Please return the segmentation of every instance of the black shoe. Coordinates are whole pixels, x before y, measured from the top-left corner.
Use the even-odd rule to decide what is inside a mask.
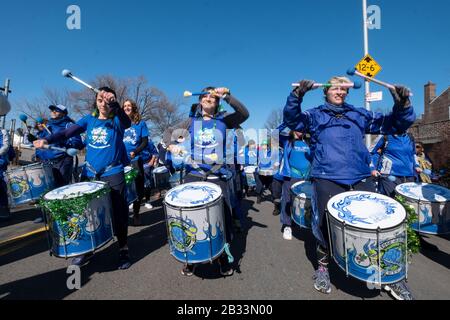
[[[274,203],[273,217],[274,216],[278,216],[280,213],[280,204],[278,203]]]
[[[220,258],[219,261],[219,266],[220,274],[225,277],[232,276],[234,273],[234,271],[230,263],[227,262],[229,261],[223,262],[222,263]]]
[[[259,204],[262,202],[262,199],[260,195],[258,195],[257,198],[256,203]]]
[[[91,253],[87,253],[89,254],[86,254],[76,257],[72,259],[71,264],[72,265],[80,267],[85,265],[90,262],[90,260],[93,256],[93,254]]]
[[[118,270],[125,270],[129,268],[131,266],[131,262],[129,256],[128,250],[120,250],[119,257],[119,261]]]
[[[195,265],[193,264],[188,264],[184,265],[181,271],[181,274],[185,276],[192,276],[194,273],[195,269]]]

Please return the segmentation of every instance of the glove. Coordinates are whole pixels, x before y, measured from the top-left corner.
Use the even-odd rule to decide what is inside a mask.
[[[307,92],[313,89],[313,86],[315,82],[311,80],[303,80],[299,81],[299,86],[294,89],[293,92],[296,96],[300,98],[304,96],[306,93]]]
[[[409,100],[410,91],[409,89],[403,86],[399,85],[394,85],[395,89],[389,89],[393,97],[394,101],[394,107],[407,108],[411,106],[410,98]]]

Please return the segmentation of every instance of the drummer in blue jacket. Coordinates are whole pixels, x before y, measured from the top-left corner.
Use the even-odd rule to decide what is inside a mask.
[[[261,203],[264,189],[269,189],[272,195],[272,200],[279,200],[281,196],[278,191],[282,191],[280,188],[273,188],[274,178],[275,175],[278,171],[280,163],[280,152],[278,146],[270,146],[268,140],[263,140],[258,151],[258,167],[254,174],[255,179],[256,183],[256,192],[257,198],[256,203],[259,204]],[[272,139],[272,142],[277,141],[277,140]],[[275,187],[277,186],[277,181],[274,182],[276,183]]]
[[[411,182],[415,182],[415,162],[414,158],[415,152],[415,144],[413,139],[406,133],[401,134],[387,135],[380,135],[377,139],[371,151],[372,159],[371,167],[372,169],[372,174],[378,181],[378,192],[393,198],[395,195],[395,187],[402,183]]]
[[[311,157],[309,145],[304,140],[304,135],[300,132],[289,130],[285,124],[282,124],[278,129],[280,134],[279,138],[283,151],[283,156],[278,174],[281,175],[283,180],[281,202],[281,215],[280,219],[282,226],[283,238],[290,241],[292,238],[292,228],[291,209],[293,201],[294,200],[291,192],[291,188],[295,183],[309,179]]]
[[[387,115],[368,111],[362,108],[357,108],[345,102],[348,92],[348,88],[339,85],[352,83],[345,77],[332,77],[329,82],[332,86],[324,89],[325,103],[318,107],[303,111],[302,104],[304,94],[313,89],[314,81],[302,80],[289,96],[284,111],[284,121],[290,129],[301,132],[310,133],[312,162],[311,166],[313,219],[312,224],[313,233],[317,240],[317,260],[319,266],[314,276],[314,286],[319,292],[330,293],[331,289],[328,267],[329,259],[329,251],[328,246],[329,240],[325,209],[329,199],[335,195],[351,190],[375,192],[375,186],[371,176],[370,161],[370,154],[365,145],[364,140],[364,134],[392,134],[405,132],[415,121],[415,113],[409,99],[410,90],[401,86],[395,86],[395,90],[390,90],[394,100],[394,106],[392,112]],[[399,299],[413,299],[404,281],[386,287]]]
[[[255,140],[250,139],[245,147],[239,151],[239,163],[243,164],[245,170],[245,167],[250,166],[257,166],[258,155],[258,151]],[[250,187],[248,184],[245,171],[241,172],[243,176],[243,186],[245,193],[248,198],[249,195],[249,191]]]
[[[36,156],[40,161],[51,164],[56,188],[71,184],[74,162],[74,158],[66,153],[65,152],[48,149],[50,150],[36,150]],[[51,112],[50,118],[46,125],[50,133],[44,128],[37,133],[39,139],[44,139],[52,134],[54,134],[64,130],[74,125],[75,123],[68,115],[68,111],[66,107],[62,105],[50,105],[49,108]],[[51,146],[68,149],[71,148],[82,150],[84,145],[80,135],[75,136],[58,142],[51,145]],[[30,137],[32,141],[36,140],[36,137]]]

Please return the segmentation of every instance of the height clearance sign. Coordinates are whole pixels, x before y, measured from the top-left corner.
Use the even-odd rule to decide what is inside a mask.
[[[365,75],[372,78],[376,76],[381,70],[382,69],[380,65],[368,54],[355,66],[356,70]]]

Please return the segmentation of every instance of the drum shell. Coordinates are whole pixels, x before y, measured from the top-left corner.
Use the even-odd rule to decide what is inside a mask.
[[[255,174],[257,166],[249,166],[249,167],[245,167],[244,170],[247,183],[248,186],[251,187],[256,187],[256,182],[254,174]]]
[[[299,226],[307,229],[311,229],[312,209],[311,203],[311,199],[307,195],[303,194],[296,194],[291,188],[290,192],[294,199],[291,208],[291,216],[293,221]]]
[[[137,190],[136,185],[136,180],[134,179],[129,182],[131,183],[126,183],[126,192],[127,196],[126,197],[128,206],[135,202],[138,198]],[[124,174],[127,175],[127,173]]]
[[[412,206],[418,218],[418,221],[411,224],[412,229],[421,233],[437,235],[450,233],[450,201],[443,202],[431,201],[424,199],[419,200],[408,196],[400,192],[396,189],[396,194],[404,198],[407,205]]]
[[[170,252],[175,259],[181,262],[194,264],[211,262],[222,254],[225,248],[226,241],[225,238],[225,223],[223,213],[223,195],[221,197],[207,204],[193,208],[186,208],[170,205],[164,201],[164,206],[166,214]],[[185,228],[190,228],[194,227],[196,231],[192,232],[195,238],[180,231],[180,224]],[[180,241],[175,241],[175,239],[182,239],[182,244],[190,243],[186,246],[179,246]]]
[[[153,170],[153,172],[154,184],[156,188],[161,189],[165,188],[169,186],[170,176],[170,172],[167,170],[162,172],[158,172],[157,168]]]
[[[68,258],[77,256],[93,252],[106,245],[109,241],[113,239],[112,218],[112,209],[110,195],[109,193],[96,198],[92,199],[87,208],[80,217],[75,214],[71,215],[71,223],[67,226],[63,226],[52,218],[51,213],[46,210],[46,214],[49,230],[49,236],[51,252],[57,257]]]
[[[260,176],[271,176],[275,175],[275,170],[273,169],[258,169],[258,171],[257,171]]]
[[[174,188],[180,185],[180,175],[183,174],[184,176],[184,173],[180,171],[177,171],[171,175],[169,179],[169,183],[171,188]],[[183,182],[182,180],[181,183]]]
[[[333,258],[339,267],[355,278],[364,281],[374,283],[381,281],[381,284],[388,284],[397,282],[406,278],[407,274],[407,269],[406,226],[405,221],[396,226],[380,230],[377,237],[377,230],[369,230],[351,226],[340,221],[327,212],[328,221],[330,233],[331,250]],[[378,273],[378,247],[380,247],[381,257],[381,279]]]
[[[39,199],[44,193],[53,190],[55,187],[55,183],[52,171],[52,166],[48,164],[39,163],[7,171],[6,176],[8,191],[9,202],[12,208],[19,205],[26,204]]]

